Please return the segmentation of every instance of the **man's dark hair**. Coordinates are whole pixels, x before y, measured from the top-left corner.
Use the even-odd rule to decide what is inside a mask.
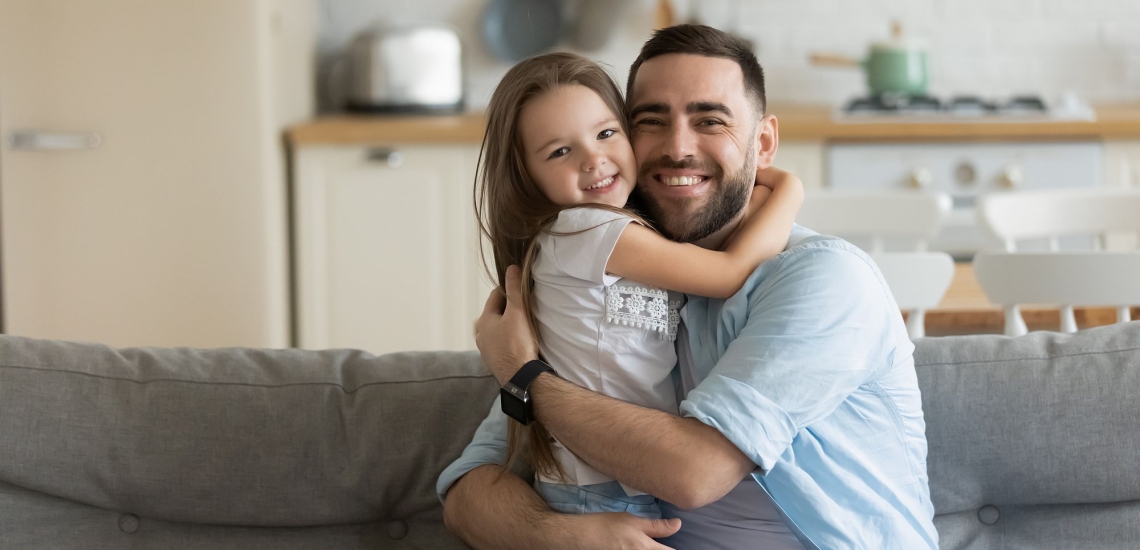
[[[738,64],[742,71],[745,90],[755,103],[758,114],[764,115],[766,107],[766,102],[763,70],[747,42],[710,26],[685,24],[660,29],[644,44],[638,57],[632,64],[627,83],[626,100],[631,102],[634,81],[642,63],[657,56],[672,54],[689,54],[730,59]]]

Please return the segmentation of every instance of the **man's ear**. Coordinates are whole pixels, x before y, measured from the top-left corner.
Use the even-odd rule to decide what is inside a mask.
[[[756,152],[757,150],[756,166],[758,170],[767,168],[771,166],[774,160],[778,146],[778,121],[774,115],[765,115],[758,124],[757,141]]]

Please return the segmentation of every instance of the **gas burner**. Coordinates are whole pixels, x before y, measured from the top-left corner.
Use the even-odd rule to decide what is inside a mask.
[[[885,94],[883,95],[860,98],[856,98],[850,101],[844,111],[849,112],[866,112],[870,113],[883,112],[919,112],[938,111],[942,109],[941,101],[931,96],[914,96]]]
[[[966,95],[954,96],[946,100],[930,96],[880,95],[852,99],[842,109],[841,114],[862,119],[875,116],[883,116],[887,118],[910,115],[919,118],[955,119],[960,118],[974,118],[999,119],[1003,117],[1023,117],[1028,116],[1049,117],[1055,114],[1040,96],[1032,95],[1024,95],[1014,96],[1007,99],[988,99],[978,96]]]

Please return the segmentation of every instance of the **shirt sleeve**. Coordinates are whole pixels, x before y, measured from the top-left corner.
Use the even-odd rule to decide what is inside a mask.
[[[829,415],[860,386],[891,367],[894,343],[892,301],[884,283],[871,263],[853,251],[835,247],[822,246],[793,252],[782,257],[776,271],[747,296],[733,296],[723,307],[729,308],[733,299],[747,300],[739,306],[745,324],[737,337],[720,350],[720,358],[705,379],[690,392],[680,406],[681,415],[695,418],[717,429],[765,472],[769,472],[800,430]]]
[[[453,462],[441,473],[436,486],[437,494],[441,502],[445,499],[447,493],[452,485],[468,472],[482,465],[505,465],[508,445],[507,416],[501,411],[501,397],[497,397],[493,403],[488,415],[480,425],[471,441],[458,459]]]
[[[605,274],[606,266],[620,236],[632,218],[615,212],[598,208],[582,207],[564,210],[550,228],[551,234],[545,245],[548,249],[545,253],[552,258],[560,270],[570,276],[600,285],[610,285],[619,278]]]

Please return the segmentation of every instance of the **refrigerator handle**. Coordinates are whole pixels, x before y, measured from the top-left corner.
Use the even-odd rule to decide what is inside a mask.
[[[102,142],[101,136],[96,133],[78,134],[46,133],[35,130],[20,130],[12,132],[9,142],[11,150],[35,151],[56,150],[82,150],[98,148]]]

